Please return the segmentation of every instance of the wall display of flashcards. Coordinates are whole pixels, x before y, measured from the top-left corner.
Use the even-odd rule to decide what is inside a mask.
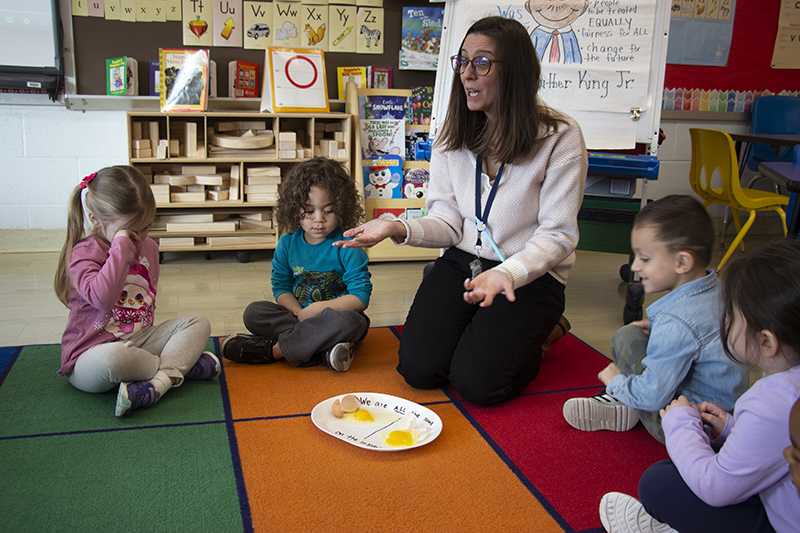
[[[120,0],[105,0],[104,5],[104,12],[105,20],[120,20]],[[74,11],[73,9],[73,14],[75,14]]]
[[[329,49],[328,42],[329,44],[328,22],[329,10],[327,5],[304,4],[302,14],[302,34],[301,45],[318,48],[325,50]]]
[[[136,22],[152,22],[153,18],[153,12],[152,14],[153,4],[153,0],[136,0]]]
[[[213,9],[213,46],[218,47],[242,47],[243,41],[242,0],[225,0],[212,3]]]
[[[166,21],[182,21],[182,0],[166,0]],[[106,0],[107,3],[110,0]]]
[[[384,12],[383,8],[364,7],[358,7],[357,22],[358,35],[356,39],[357,46],[356,51],[360,54],[383,54],[384,50]]]
[[[120,0],[120,20],[126,22],[136,22],[136,0]]]
[[[357,48],[356,38],[358,34],[356,29],[357,19],[357,9],[355,6],[341,5],[329,5],[329,23],[330,27],[329,34],[329,51],[334,52],[351,53],[355,53]]]
[[[245,49],[260,50],[265,50],[269,44],[272,44],[273,24],[273,12],[272,7],[269,3],[250,1],[245,1],[243,8],[243,26],[244,30],[243,43]]]
[[[102,2],[93,1],[88,2],[87,11],[88,16],[93,17],[104,17],[105,13],[104,12],[104,8]]]
[[[284,2],[276,1],[272,3],[273,13],[273,22],[275,29],[272,42],[275,46],[302,46],[301,21],[302,21],[301,12],[302,5],[300,3]]]
[[[327,90],[324,53],[321,49],[273,46],[269,45],[266,51],[264,65],[264,78],[262,84],[261,112],[273,113],[288,112],[330,112]]]
[[[183,46],[196,46],[209,47],[213,46],[213,17],[211,3],[204,3],[191,0],[183,0],[182,20],[183,24]]]
[[[166,0],[152,0],[153,4],[152,19],[153,22],[166,22],[166,10],[167,12]]]

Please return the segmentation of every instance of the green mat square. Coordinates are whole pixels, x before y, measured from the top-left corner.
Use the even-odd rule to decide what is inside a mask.
[[[243,532],[242,518],[225,423],[206,424],[163,428],[132,429],[0,440],[0,502],[2,530],[18,533],[53,531],[107,532],[112,531],[207,532]]]
[[[219,379],[184,382],[182,386],[172,389],[155,405],[149,408],[133,411],[124,417],[118,418],[114,416],[117,389],[102,394],[90,394],[75,389],[66,378],[57,375],[61,350],[59,345],[25,346],[14,363],[0,389],[0,437],[35,435],[80,431],[220,421],[225,419]],[[207,348],[213,352],[214,346],[210,339]]]

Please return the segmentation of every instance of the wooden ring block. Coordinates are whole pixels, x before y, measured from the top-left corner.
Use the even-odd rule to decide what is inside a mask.
[[[274,133],[263,133],[254,135],[246,136],[241,137],[223,134],[210,134],[209,143],[225,148],[240,149],[255,149],[268,147],[272,145],[274,141]]]

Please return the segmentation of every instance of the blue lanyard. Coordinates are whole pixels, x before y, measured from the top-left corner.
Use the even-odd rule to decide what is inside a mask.
[[[501,261],[505,260],[493,240],[486,224],[488,219],[489,213],[495,197],[502,175],[506,163],[502,163],[498,171],[488,197],[486,206],[482,216],[481,212],[482,156],[478,155],[476,162],[476,175],[475,196],[476,200],[475,207],[475,218],[478,235],[475,249],[480,250],[481,244],[481,236],[485,231],[487,239]]]

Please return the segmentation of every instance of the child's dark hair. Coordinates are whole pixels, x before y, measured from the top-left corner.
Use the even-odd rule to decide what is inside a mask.
[[[57,298],[67,306],[69,302],[71,280],[69,265],[72,248],[86,236],[85,228],[84,201],[86,211],[92,213],[93,217],[102,225],[121,219],[127,219],[127,228],[143,228],[151,224],[155,215],[156,205],[151,187],[139,170],[130,166],[106,167],[87,177],[72,192],[68,206],[67,234],[65,243],[62,248],[54,282],[54,288]],[[84,186],[87,191],[85,201],[82,196]],[[100,228],[94,228],[92,232],[97,232]]]
[[[724,349],[727,355],[733,358],[728,343],[734,315],[737,310],[746,323],[746,341],[755,343],[759,332],[765,330],[771,331],[786,350],[789,357],[794,359],[793,365],[800,364],[800,292],[800,240],[781,240],[765,244],[733,259],[723,271],[721,335]]]
[[[326,158],[317,157],[295,165],[282,180],[278,197],[277,221],[281,229],[290,232],[299,228],[304,208],[307,203],[310,189],[314,186],[327,191],[330,195],[334,211],[343,230],[351,229],[361,224],[364,219],[364,210],[354,180],[340,163]]]
[[[687,195],[670,195],[663,198],[647,203],[635,217],[634,222],[634,228],[647,226],[653,228],[659,240],[665,244],[672,252],[688,252],[694,257],[698,265],[705,267],[710,263],[712,252],[714,237],[713,225],[710,217],[700,203],[692,197]]]

